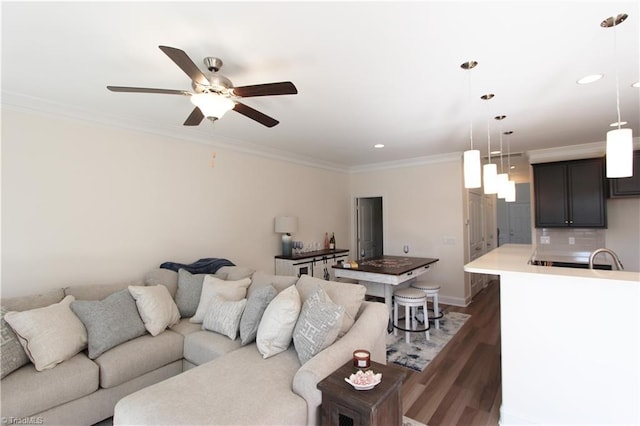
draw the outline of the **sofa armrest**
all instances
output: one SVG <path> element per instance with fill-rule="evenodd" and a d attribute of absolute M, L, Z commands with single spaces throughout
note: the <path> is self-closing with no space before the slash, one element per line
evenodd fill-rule
<path fill-rule="evenodd" d="M 307 425 L 314 425 L 319 424 L 319 407 L 322 401 L 321 393 L 317 388 L 318 383 L 352 358 L 354 349 L 365 349 L 370 351 L 372 360 L 386 365 L 386 338 L 389 315 L 385 304 L 375 302 L 363 302 L 363 307 L 360 314 L 354 324 L 344 336 L 302 365 L 295 375 L 293 381 L 293 391 L 307 401 Z"/>

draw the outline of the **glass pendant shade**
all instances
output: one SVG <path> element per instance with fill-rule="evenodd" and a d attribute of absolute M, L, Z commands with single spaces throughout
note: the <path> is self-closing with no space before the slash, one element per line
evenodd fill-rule
<path fill-rule="evenodd" d="M 607 132 L 606 145 L 606 172 L 607 178 L 614 178 L 631 177 L 633 173 L 633 152 L 632 129 L 621 128 Z"/>
<path fill-rule="evenodd" d="M 484 192 L 486 194 L 495 194 L 498 192 L 497 181 L 497 168 L 496 164 L 491 163 L 483 165 L 483 170 Z"/>
<path fill-rule="evenodd" d="M 508 181 L 509 183 L 508 174 L 506 173 L 501 173 L 497 175 L 497 186 L 498 184 L 497 191 L 497 197 L 500 198 L 504 199 L 508 190 Z"/>
<path fill-rule="evenodd" d="M 222 117 L 226 112 L 232 109 L 236 104 L 229 98 L 212 93 L 200 93 L 192 95 L 190 99 L 192 103 L 200 109 L 204 116 L 208 118 L 211 117 L 218 119 Z"/>
<path fill-rule="evenodd" d="M 466 189 L 473 188 L 477 188 L 481 187 L 481 171 L 480 150 L 469 150 L 464 152 L 463 162 L 464 172 L 464 185 Z"/>
<path fill-rule="evenodd" d="M 507 189 L 505 197 L 505 202 L 515 202 L 516 200 L 516 190 L 515 181 L 511 180 L 507 180 Z"/>

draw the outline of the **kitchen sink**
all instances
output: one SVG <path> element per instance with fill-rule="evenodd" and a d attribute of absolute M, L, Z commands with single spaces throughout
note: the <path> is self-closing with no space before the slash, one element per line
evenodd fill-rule
<path fill-rule="evenodd" d="M 533 265 L 542 266 L 546 266 L 563 267 L 572 268 L 589 269 L 589 264 L 587 263 L 570 262 L 550 261 L 532 260 L 529 262 Z M 594 264 L 593 269 L 608 270 L 612 270 L 612 265 L 606 264 Z"/>

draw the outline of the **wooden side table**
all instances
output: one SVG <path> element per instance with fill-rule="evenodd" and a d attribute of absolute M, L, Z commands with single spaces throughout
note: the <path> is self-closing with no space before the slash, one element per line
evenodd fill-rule
<path fill-rule="evenodd" d="M 407 374 L 401 369 L 383 365 L 372 361 L 370 368 L 376 373 L 382 373 L 381 383 L 371 390 L 361 391 L 356 390 L 348 383 L 343 380 L 359 370 L 353 366 L 354 362 L 350 361 L 319 382 L 317 386 L 322 393 L 321 421 L 323 426 L 351 425 L 356 426 L 387 426 L 402 425 L 403 414 L 402 409 L 401 393 L 402 383 Z"/>

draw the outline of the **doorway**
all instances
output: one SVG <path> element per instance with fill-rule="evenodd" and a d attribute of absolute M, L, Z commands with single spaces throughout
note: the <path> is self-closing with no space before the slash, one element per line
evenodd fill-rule
<path fill-rule="evenodd" d="M 359 260 L 369 258 L 383 256 L 383 202 L 382 197 L 362 197 L 355 200 L 356 215 L 356 241 L 357 257 Z"/>

